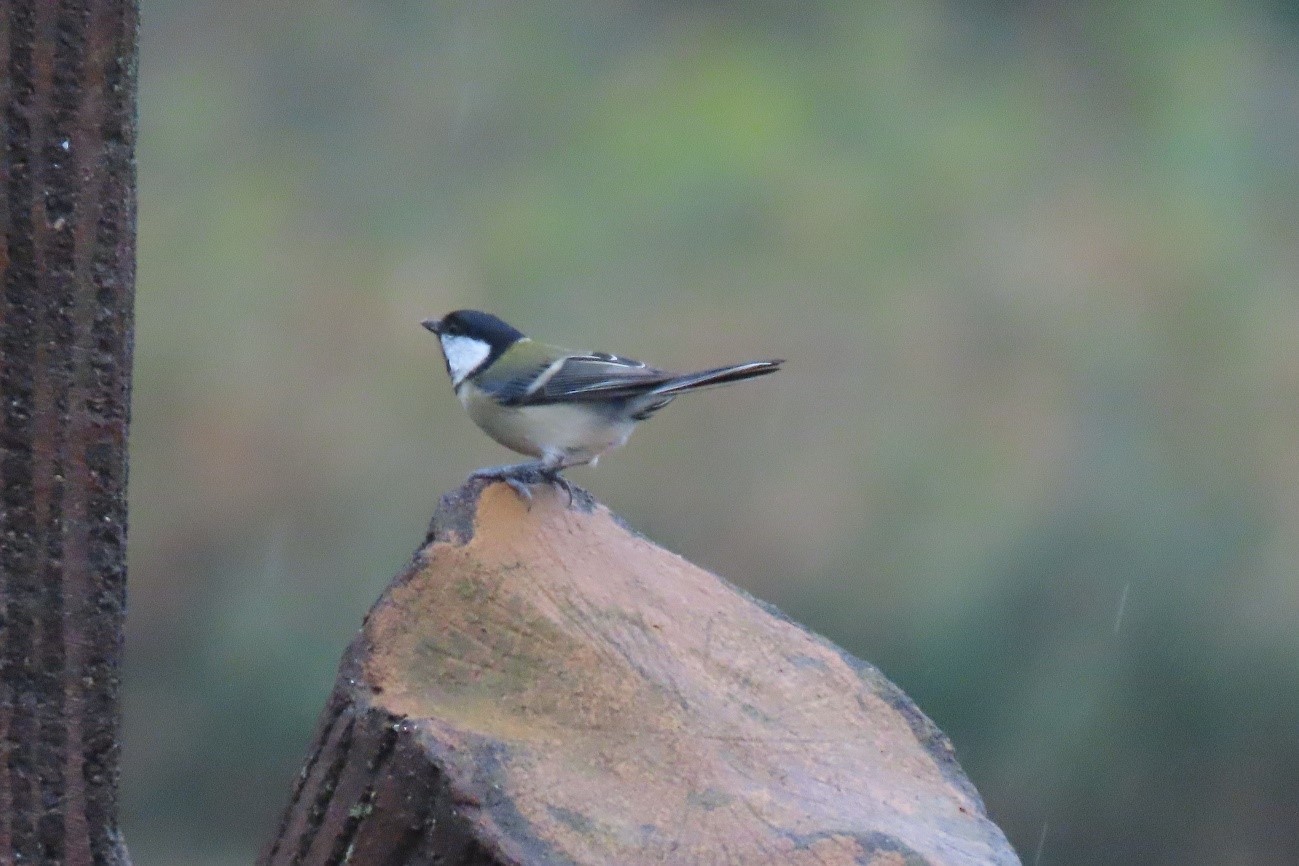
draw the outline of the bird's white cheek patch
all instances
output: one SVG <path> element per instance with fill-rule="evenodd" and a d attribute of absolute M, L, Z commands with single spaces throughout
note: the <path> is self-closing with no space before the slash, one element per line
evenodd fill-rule
<path fill-rule="evenodd" d="M 456 387 L 481 364 L 490 354 L 491 349 L 488 343 L 478 339 L 462 335 L 445 335 L 440 338 L 453 384 Z"/>

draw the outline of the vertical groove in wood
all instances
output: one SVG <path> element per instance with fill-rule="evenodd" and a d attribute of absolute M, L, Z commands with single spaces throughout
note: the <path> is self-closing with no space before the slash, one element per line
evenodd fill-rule
<path fill-rule="evenodd" d="M 126 456 L 134 294 L 136 9 L 134 0 L 11 0 L 0 14 L 0 61 L 3 65 L 4 135 L 0 220 L 4 226 L 0 307 L 0 644 L 0 862 L 126 863 L 127 856 L 117 828 L 118 673 L 125 610 Z"/>
<path fill-rule="evenodd" d="M 278 828 L 265 856 L 266 862 L 274 862 L 290 830 L 290 818 L 296 814 L 297 806 L 307 788 L 308 780 L 313 776 L 317 763 L 331 741 L 336 727 L 346 707 L 345 703 L 331 696 L 330 702 L 327 706 L 317 727 L 318 732 L 305 764 L 295 780 L 288 806 L 285 810 Z"/>
<path fill-rule="evenodd" d="M 359 863 L 368 866 L 415 866 L 422 863 L 443 866 L 504 866 L 505 861 L 475 845 L 470 827 L 457 812 L 458 803 L 444 776 L 418 741 L 418 732 L 403 720 L 358 698 L 356 678 L 342 675 L 317 725 L 317 734 L 274 839 L 269 842 L 257 862 L 263 866 L 342 866 Z"/>

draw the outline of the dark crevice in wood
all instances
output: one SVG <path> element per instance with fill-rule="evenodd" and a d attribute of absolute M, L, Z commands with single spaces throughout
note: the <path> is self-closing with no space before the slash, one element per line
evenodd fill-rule
<path fill-rule="evenodd" d="M 326 861 L 327 866 L 339 866 L 348 860 L 359 828 L 362 822 L 372 811 L 376 792 L 376 779 L 386 771 L 388 762 L 394 751 L 397 741 L 397 733 L 394 726 L 388 725 L 383 734 L 376 754 L 366 762 L 366 768 L 368 780 L 362 795 L 357 802 L 348 807 L 348 817 L 336 839 L 333 849 Z"/>
<path fill-rule="evenodd" d="M 350 754 L 356 718 L 350 714 L 337 743 L 331 747 L 331 760 L 316 791 L 307 815 L 306 826 L 302 833 L 297 850 L 292 861 L 296 866 L 304 861 L 320 828 Z"/>
<path fill-rule="evenodd" d="M 268 859 L 274 859 L 278 853 L 287 832 L 293 809 L 299 802 L 308 780 L 314 772 L 318 762 L 333 734 L 334 730 L 346 707 L 342 701 L 332 701 L 318 726 L 319 732 L 305 763 L 295 780 L 290 798 L 290 805 L 284 812 L 268 854 Z"/>

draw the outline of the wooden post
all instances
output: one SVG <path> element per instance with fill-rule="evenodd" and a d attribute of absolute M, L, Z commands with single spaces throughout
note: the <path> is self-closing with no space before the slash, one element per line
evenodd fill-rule
<path fill-rule="evenodd" d="M 530 511 L 505 485 L 472 482 L 442 502 L 426 544 L 376 603 L 348 652 L 277 834 L 259 858 L 263 866 L 295 864 L 462 864 L 617 864 L 735 864 L 777 866 L 857 864 L 1018 864 L 1018 859 L 959 767 L 947 738 L 882 674 L 718 578 L 627 530 L 610 512 L 583 498 L 571 509 L 563 492 L 539 489 Z"/>
<path fill-rule="evenodd" d="M 7 0 L 0 12 L 0 93 L 4 107 L 4 152 L 0 163 L 3 289 L 0 301 L 0 724 L 0 863 L 126 864 L 130 861 L 118 831 L 119 673 L 125 608 L 126 470 L 135 249 L 136 7 L 130 0 Z"/>

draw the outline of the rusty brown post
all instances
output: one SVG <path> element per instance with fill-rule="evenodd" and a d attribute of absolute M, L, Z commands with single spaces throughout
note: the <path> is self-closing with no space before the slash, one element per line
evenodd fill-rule
<path fill-rule="evenodd" d="M 136 4 L 133 0 L 7 0 L 0 8 L 0 95 L 4 112 L 0 202 L 2 289 L 0 315 L 0 863 L 126 864 L 130 861 L 118 829 L 119 677 L 125 608 L 127 440 L 135 268 Z"/>

